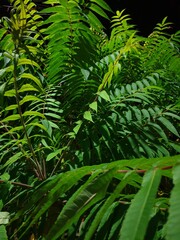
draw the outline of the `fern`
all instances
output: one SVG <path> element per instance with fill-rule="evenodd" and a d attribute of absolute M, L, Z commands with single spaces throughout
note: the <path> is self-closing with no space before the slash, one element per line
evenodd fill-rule
<path fill-rule="evenodd" d="M 0 177 L 1 199 L 3 203 L 3 211 L 9 212 L 11 217 L 7 229 L 8 237 L 23 239 L 35 238 L 50 239 L 114 239 L 177 239 L 178 228 L 173 228 L 173 224 L 178 225 L 179 218 L 175 199 L 178 197 L 179 131 L 179 50 L 179 32 L 172 35 L 167 33 L 170 23 L 165 19 L 156 26 L 152 34 L 147 38 L 139 37 L 134 25 L 130 23 L 130 16 L 123 11 L 117 11 L 112 20 L 112 33 L 107 36 L 100 20 L 102 17 L 108 19 L 109 6 L 102 0 L 47 0 L 40 13 L 32 0 L 12 0 L 13 8 L 9 19 L 5 17 L 1 20 L 0 39 L 0 63 L 2 67 L 0 72 Z M 5 236 L 5 227 L 0 229 Z"/>

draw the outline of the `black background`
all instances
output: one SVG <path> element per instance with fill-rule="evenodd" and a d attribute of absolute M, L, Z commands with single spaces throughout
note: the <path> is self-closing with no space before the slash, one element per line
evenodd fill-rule
<path fill-rule="evenodd" d="M 164 17 L 168 16 L 168 22 L 172 22 L 174 23 L 172 27 L 173 27 L 172 31 L 174 32 L 175 31 L 180 30 L 180 0 L 146 0 L 142 1 L 134 0 L 106 0 L 106 1 L 114 11 L 119 10 L 126 9 L 126 13 L 129 14 L 132 19 L 133 24 L 135 24 L 140 32 L 140 34 L 145 36 L 149 35 L 152 31 L 156 24 L 162 21 Z"/>
<path fill-rule="evenodd" d="M 150 34 L 155 26 L 157 22 L 161 22 L 164 17 L 168 16 L 168 21 L 174 23 L 173 27 L 171 31 L 174 32 L 178 30 L 180 30 L 180 0 L 146 0 L 142 1 L 134 0 L 105 0 L 108 4 L 113 10 L 113 11 L 126 9 L 126 14 L 130 14 L 130 16 L 132 19 L 132 23 L 136 25 L 138 30 L 139 30 L 140 35 L 146 36 Z M 8 10 L 9 12 L 8 4 L 9 6 L 8 0 L 0 0 L 0 17 L 7 15 L 8 17 Z M 108 31 L 110 25 L 108 21 L 104 20 L 103 21 L 108 33 Z M 34 0 L 34 2 L 36 2 L 38 6 L 41 6 L 43 0 Z M 110 17 L 112 16 L 110 13 Z"/>

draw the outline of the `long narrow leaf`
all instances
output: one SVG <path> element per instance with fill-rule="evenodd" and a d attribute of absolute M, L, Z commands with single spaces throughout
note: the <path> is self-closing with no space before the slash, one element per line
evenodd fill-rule
<path fill-rule="evenodd" d="M 26 233 L 29 228 L 43 215 L 61 195 L 65 193 L 73 186 L 83 177 L 88 173 L 89 173 L 90 169 L 89 167 L 85 167 L 87 168 L 80 169 L 77 171 L 70 171 L 66 173 L 61 176 L 61 175 L 57 177 L 58 181 L 59 182 L 55 181 L 56 185 L 52 186 L 47 183 L 48 185 L 48 187 L 47 189 L 45 184 L 44 189 L 46 192 L 49 191 L 46 195 L 46 196 L 42 198 L 36 206 L 33 212 L 28 218 L 26 221 L 26 224 L 29 224 L 24 231 L 22 236 Z M 40 197 L 36 196 L 38 192 L 36 192 L 35 195 L 36 200 Z M 41 192 L 41 189 L 39 189 L 39 192 Z M 50 189 L 49 187 L 50 185 L 51 187 Z M 40 195 L 41 197 L 43 196 L 41 195 Z M 21 229 L 20 227 L 19 230 Z"/>
<path fill-rule="evenodd" d="M 79 219 L 82 214 L 94 204 L 103 198 L 106 192 L 108 186 L 113 176 L 115 170 L 113 169 L 112 169 L 99 176 L 93 181 L 91 181 L 88 185 L 82 186 L 78 192 L 78 194 L 76 193 L 70 199 L 65 206 L 51 230 L 47 236 L 46 239 L 56 240 L 57 239 L 74 223 Z"/>
<path fill-rule="evenodd" d="M 127 184 L 129 179 L 131 178 L 132 172 L 131 172 L 127 174 L 126 174 L 120 183 L 119 183 L 114 191 L 105 202 L 94 219 L 88 230 L 87 234 L 86 234 L 84 239 L 87 240 L 91 240 L 93 235 L 94 234 L 96 229 L 103 218 L 104 215 L 107 209 L 112 205 L 114 201 L 119 195 L 123 189 Z"/>
<path fill-rule="evenodd" d="M 179 228 L 180 220 L 180 165 L 179 165 L 175 167 L 173 171 L 173 177 L 174 187 L 171 194 L 170 203 L 169 216 L 167 224 L 167 240 L 179 240 L 180 236 L 180 226 Z"/>
<path fill-rule="evenodd" d="M 152 209 L 154 202 L 157 190 L 160 182 L 161 176 L 161 171 L 156 169 L 152 170 L 151 170 L 146 173 L 143 179 L 142 187 L 136 195 L 131 204 L 125 217 L 122 228 L 120 234 L 120 240 L 144 240 L 144 238 L 148 224 L 152 211 Z"/>

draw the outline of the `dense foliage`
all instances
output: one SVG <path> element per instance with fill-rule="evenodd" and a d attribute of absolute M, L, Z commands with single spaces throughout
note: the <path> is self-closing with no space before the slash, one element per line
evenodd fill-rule
<path fill-rule="evenodd" d="M 123 240 L 163 239 L 172 240 L 179 239 L 180 233 L 179 223 L 180 219 L 180 164 L 179 127 L 180 59 L 179 55 L 180 31 L 170 35 L 168 31 L 171 25 L 166 18 L 154 28 L 153 32 L 146 38 L 139 35 L 125 11 L 117 11 L 112 20 L 111 35 L 107 36 L 101 22 L 102 18 L 109 19 L 108 15 L 111 10 L 103 0 L 46 0 L 43 10 L 39 12 L 33 0 L 10 0 L 12 7 L 10 18 L 2 17 L 0 25 L 0 143 L 0 233 L 1 239 L 40 239 L 53 240 L 57 239 L 106 240 L 118 239 Z"/>

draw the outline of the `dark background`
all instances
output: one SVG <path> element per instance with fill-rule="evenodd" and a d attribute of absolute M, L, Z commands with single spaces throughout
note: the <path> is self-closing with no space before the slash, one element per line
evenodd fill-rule
<path fill-rule="evenodd" d="M 168 22 L 172 22 L 174 23 L 172 27 L 173 27 L 172 31 L 174 32 L 175 31 L 180 30 L 180 0 L 146 0 L 142 1 L 136 0 L 105 0 L 114 11 L 119 10 L 126 9 L 126 13 L 129 14 L 132 19 L 132 23 L 136 25 L 138 30 L 139 30 L 141 35 L 145 36 L 149 35 L 152 31 L 156 24 L 162 21 L 164 17 L 168 16 Z"/>
<path fill-rule="evenodd" d="M 113 11 L 126 9 L 126 14 L 129 14 L 133 21 L 131 22 L 136 25 L 138 30 L 139 30 L 140 35 L 146 36 L 150 34 L 155 26 L 157 22 L 161 22 L 164 17 L 168 16 L 168 21 L 174 23 L 173 28 L 170 30 L 173 32 L 180 30 L 180 0 L 146 0 L 142 1 L 134 0 L 105 0 L 108 4 L 113 10 Z M 8 5 L 9 5 L 8 0 L 0 0 L 0 17 L 7 15 L 9 10 Z M 107 33 L 110 25 L 108 21 L 104 20 L 103 20 L 105 27 L 106 25 Z M 41 6 L 43 0 L 33 0 L 38 4 L 36 5 Z M 111 14 L 110 17 L 112 16 Z"/>

